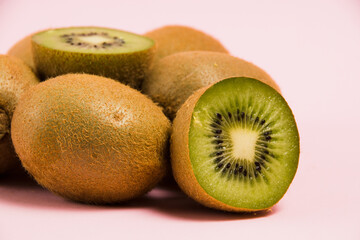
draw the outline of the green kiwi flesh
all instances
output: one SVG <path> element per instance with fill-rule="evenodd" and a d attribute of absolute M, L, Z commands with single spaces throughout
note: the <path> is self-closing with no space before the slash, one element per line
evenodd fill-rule
<path fill-rule="evenodd" d="M 63 28 L 46 30 L 33 35 L 32 39 L 32 43 L 34 59 L 37 71 L 41 77 L 45 79 L 68 73 L 86 73 L 104 76 L 117 80 L 134 88 L 138 88 L 146 74 L 148 68 L 153 58 L 154 50 L 154 41 L 149 38 L 135 34 L 114 29 L 95 27 L 71 27 L 69 28 Z"/>
<path fill-rule="evenodd" d="M 222 81 L 209 88 L 200 98 L 196 104 L 192 116 L 189 133 L 189 149 L 190 159 L 196 179 L 203 189 L 214 198 L 230 206 L 246 209 L 265 209 L 271 207 L 280 200 L 287 190 L 294 177 L 298 165 L 299 151 L 299 137 L 296 123 L 291 110 L 281 95 L 271 87 L 257 80 L 248 78 L 231 78 Z"/>

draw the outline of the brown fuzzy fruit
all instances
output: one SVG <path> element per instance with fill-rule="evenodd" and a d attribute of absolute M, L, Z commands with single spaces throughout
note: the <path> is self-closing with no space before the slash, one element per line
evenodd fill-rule
<path fill-rule="evenodd" d="M 165 117 L 160 108 L 149 99 L 136 90 L 110 79 L 98 76 L 85 74 L 68 74 L 48 80 L 29 90 L 20 100 L 12 121 L 12 137 L 15 148 L 23 165 L 32 176 L 42 185 L 48 189 L 68 199 L 91 203 L 114 203 L 134 198 L 146 193 L 160 181 L 166 170 L 166 164 L 167 142 L 170 130 L 169 120 Z"/>
<path fill-rule="evenodd" d="M 171 55 L 162 59 L 156 64 L 152 68 L 147 79 L 143 83 L 142 88 L 143 92 L 152 98 L 156 102 L 160 104 L 164 109 L 165 114 L 172 120 L 175 116 L 177 111 L 189 96 L 197 90 L 201 88 L 226 78 L 233 77 L 248 77 L 258 79 L 274 88 L 280 92 L 280 89 L 273 79 L 263 70 L 250 62 L 222 53 L 203 51 L 190 51 L 188 52 L 183 52 Z"/>
<path fill-rule="evenodd" d="M 169 25 L 171 26 L 166 26 L 156 29 L 145 34 L 148 37 L 154 39 L 157 45 L 157 49 L 155 53 L 154 62 L 156 62 L 162 58 L 167 56 L 178 52 L 193 51 L 198 50 L 219 52 L 228 53 L 224 46 L 217 40 L 211 36 L 205 33 L 190 27 L 183 26 Z"/>
<path fill-rule="evenodd" d="M 18 101 L 23 92 L 31 86 L 39 83 L 39 81 L 35 75 L 27 65 L 21 60 L 12 56 L 0 55 L 0 174 L 12 168 L 18 161 L 11 142 L 10 131 L 10 125 L 13 114 Z"/>
<path fill-rule="evenodd" d="M 31 39 L 32 35 L 30 35 L 26 37 L 17 42 L 15 45 L 13 45 L 7 53 L 8 55 L 17 57 L 24 61 L 35 73 L 36 71 L 35 64 L 34 62 L 32 50 L 31 45 Z"/>

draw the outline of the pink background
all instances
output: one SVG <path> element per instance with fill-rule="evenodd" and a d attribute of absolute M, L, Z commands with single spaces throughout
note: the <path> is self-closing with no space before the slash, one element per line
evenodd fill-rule
<path fill-rule="evenodd" d="M 287 194 L 271 212 L 260 214 L 229 214 L 203 208 L 179 192 L 157 188 L 144 197 L 124 205 L 107 207 L 82 205 L 66 201 L 41 188 L 26 178 L 12 177 L 0 177 L 0 240 L 27 239 L 194 239 L 243 239 L 248 237 L 254 239 L 360 239 L 359 221 L 360 183 L 359 173 L 360 163 L 359 145 L 360 133 L 359 89 L 360 85 L 360 2 L 355 0 L 313 0 L 297 1 L 275 0 L 244 1 L 236 0 L 206 1 L 200 0 L 162 1 L 68 0 L 55 1 L 37 0 L 0 0 L 0 53 L 5 53 L 17 40 L 31 33 L 45 28 L 78 25 L 92 25 L 112 27 L 130 31 L 140 34 L 166 24 L 181 24 L 195 27 L 216 37 L 236 56 L 251 61 L 266 70 L 279 84 L 296 117 L 301 137 L 301 154 L 298 172 Z"/>

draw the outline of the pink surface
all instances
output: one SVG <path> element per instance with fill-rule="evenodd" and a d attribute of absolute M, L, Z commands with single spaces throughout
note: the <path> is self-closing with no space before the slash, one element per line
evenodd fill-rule
<path fill-rule="evenodd" d="M 271 212 L 256 214 L 228 214 L 204 208 L 186 197 L 179 191 L 171 191 L 157 188 L 142 198 L 120 206 L 90 206 L 66 201 L 39 187 L 26 177 L 0 177 L 0 240 L 27 239 L 194 239 L 218 239 L 222 237 L 236 239 L 360 239 L 359 221 L 360 181 L 358 170 L 360 163 L 359 151 L 360 119 L 359 105 L 360 73 L 360 4 L 357 0 L 255 1 L 199 1 L 189 0 L 175 1 L 90 1 L 0 0 L 0 53 L 6 53 L 13 43 L 28 34 L 44 28 L 77 25 L 92 25 L 113 27 L 140 33 L 168 24 L 181 24 L 195 27 L 211 34 L 223 42 L 232 54 L 253 62 L 264 69 L 277 81 L 297 120 L 301 138 L 301 154 L 298 172 L 287 194 Z"/>

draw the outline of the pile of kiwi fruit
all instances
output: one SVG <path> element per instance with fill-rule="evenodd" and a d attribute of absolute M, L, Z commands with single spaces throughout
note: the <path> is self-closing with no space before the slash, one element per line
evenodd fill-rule
<path fill-rule="evenodd" d="M 0 55 L 0 174 L 11 174 L 14 169 L 22 168 L 42 186 L 54 193 L 69 200 L 91 204 L 118 204 L 143 195 L 162 182 L 170 181 L 172 175 L 182 191 L 197 202 L 209 208 L 232 212 L 254 212 L 270 209 L 284 196 L 296 174 L 299 157 L 299 135 L 293 113 L 283 97 L 278 85 L 264 70 L 250 62 L 231 55 L 221 42 L 210 35 L 190 27 L 182 26 L 164 26 L 141 35 L 113 28 L 83 26 L 47 29 L 33 33 L 13 45 L 6 55 Z"/>

